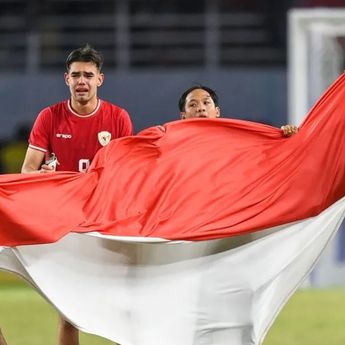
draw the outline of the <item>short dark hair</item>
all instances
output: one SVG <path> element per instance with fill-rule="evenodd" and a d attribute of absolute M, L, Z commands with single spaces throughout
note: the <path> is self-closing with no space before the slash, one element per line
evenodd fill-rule
<path fill-rule="evenodd" d="M 68 71 L 70 67 L 70 65 L 74 62 L 90 62 L 94 63 L 99 71 L 101 71 L 103 63 L 103 57 L 101 53 L 96 50 L 88 44 L 87 44 L 83 47 L 81 47 L 72 51 L 68 56 L 66 60 L 66 67 Z"/>
<path fill-rule="evenodd" d="M 179 100 L 178 104 L 180 112 L 181 112 L 185 111 L 185 107 L 186 99 L 189 93 L 197 89 L 202 89 L 209 93 L 209 94 L 213 101 L 216 107 L 220 106 L 219 105 L 218 95 L 217 95 L 216 91 L 206 86 L 202 85 L 195 85 L 184 91 Z"/>

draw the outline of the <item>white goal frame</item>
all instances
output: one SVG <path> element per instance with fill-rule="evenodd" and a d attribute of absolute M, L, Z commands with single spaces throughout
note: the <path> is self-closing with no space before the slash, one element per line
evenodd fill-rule
<path fill-rule="evenodd" d="M 314 8 L 312 9 L 291 9 L 288 13 L 288 113 L 289 123 L 299 125 L 313 104 L 331 83 L 342 71 L 342 66 L 339 60 L 340 51 L 336 53 L 341 48 L 337 47 L 336 38 L 341 36 L 345 36 L 345 8 Z M 333 46 L 327 59 L 335 60 L 330 64 L 333 69 L 326 77 L 315 72 L 313 84 L 310 81 L 310 72 L 312 68 L 311 64 L 322 66 L 321 57 L 314 56 L 312 62 L 309 53 L 314 44 L 322 45 L 322 38 L 326 38 L 331 43 L 333 38 Z M 310 40 L 310 38 L 313 34 L 316 38 L 319 33 L 319 39 Z"/>
<path fill-rule="evenodd" d="M 345 58 L 344 47 L 339 41 L 340 37 L 345 39 L 345 8 L 314 8 L 312 9 L 291 9 L 288 14 L 288 123 L 299 125 L 304 119 L 309 110 L 326 89 L 343 71 Z M 337 260 L 337 254 L 340 242 L 340 235 L 344 236 L 345 222 L 343 222 L 342 227 L 334 239 L 328 245 L 305 285 L 315 287 L 345 286 L 345 262 Z"/>

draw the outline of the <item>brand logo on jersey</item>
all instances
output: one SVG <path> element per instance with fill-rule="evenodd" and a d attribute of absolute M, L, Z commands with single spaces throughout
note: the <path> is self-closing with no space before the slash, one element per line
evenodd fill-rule
<path fill-rule="evenodd" d="M 104 146 L 105 146 L 110 142 L 111 138 L 111 133 L 106 131 L 102 131 L 98 133 L 98 139 L 101 145 Z"/>
<path fill-rule="evenodd" d="M 56 136 L 58 138 L 68 139 L 72 138 L 72 135 L 71 134 L 67 134 L 57 133 Z"/>

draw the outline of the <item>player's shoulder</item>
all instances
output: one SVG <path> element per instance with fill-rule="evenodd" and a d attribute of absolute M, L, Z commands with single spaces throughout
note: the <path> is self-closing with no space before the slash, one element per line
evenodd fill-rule
<path fill-rule="evenodd" d="M 61 114 L 63 110 L 65 110 L 67 106 L 67 102 L 69 101 L 65 100 L 67 101 L 62 101 L 48 106 L 44 108 L 40 111 L 40 115 L 42 118 L 42 116 L 46 117 L 49 116 L 53 116 L 57 114 Z"/>
<path fill-rule="evenodd" d="M 60 102 L 59 102 L 42 109 L 38 115 L 37 120 L 44 123 L 51 123 L 54 121 L 60 121 L 63 117 L 66 111 L 67 103 L 67 101 L 62 101 Z"/>
<path fill-rule="evenodd" d="M 61 101 L 52 105 L 51 105 L 48 107 L 52 113 L 60 113 L 62 109 L 66 109 L 68 101 L 69 100 L 63 100 L 65 101 Z"/>
<path fill-rule="evenodd" d="M 124 109 L 118 105 L 105 100 L 100 100 L 101 102 L 101 106 L 105 108 L 106 109 L 112 110 L 115 111 L 121 111 Z"/>
<path fill-rule="evenodd" d="M 102 100 L 101 101 L 101 107 L 103 111 L 104 112 L 109 115 L 113 117 L 117 117 L 128 116 L 128 114 L 126 110 L 118 105 L 115 104 L 108 101 Z"/>

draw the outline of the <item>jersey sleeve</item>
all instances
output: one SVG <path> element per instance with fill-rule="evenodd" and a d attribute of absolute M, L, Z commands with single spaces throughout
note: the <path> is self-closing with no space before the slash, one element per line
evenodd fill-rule
<path fill-rule="evenodd" d="M 51 112 L 49 108 L 44 108 L 39 114 L 36 119 L 30 134 L 29 139 L 29 147 L 46 153 L 49 149 L 49 134 L 50 136 L 49 129 L 52 127 L 48 124 L 51 122 Z"/>
<path fill-rule="evenodd" d="M 123 109 L 122 108 L 119 119 L 119 133 L 118 137 L 130 136 L 134 134 L 133 125 L 129 115 L 127 111 Z"/>

